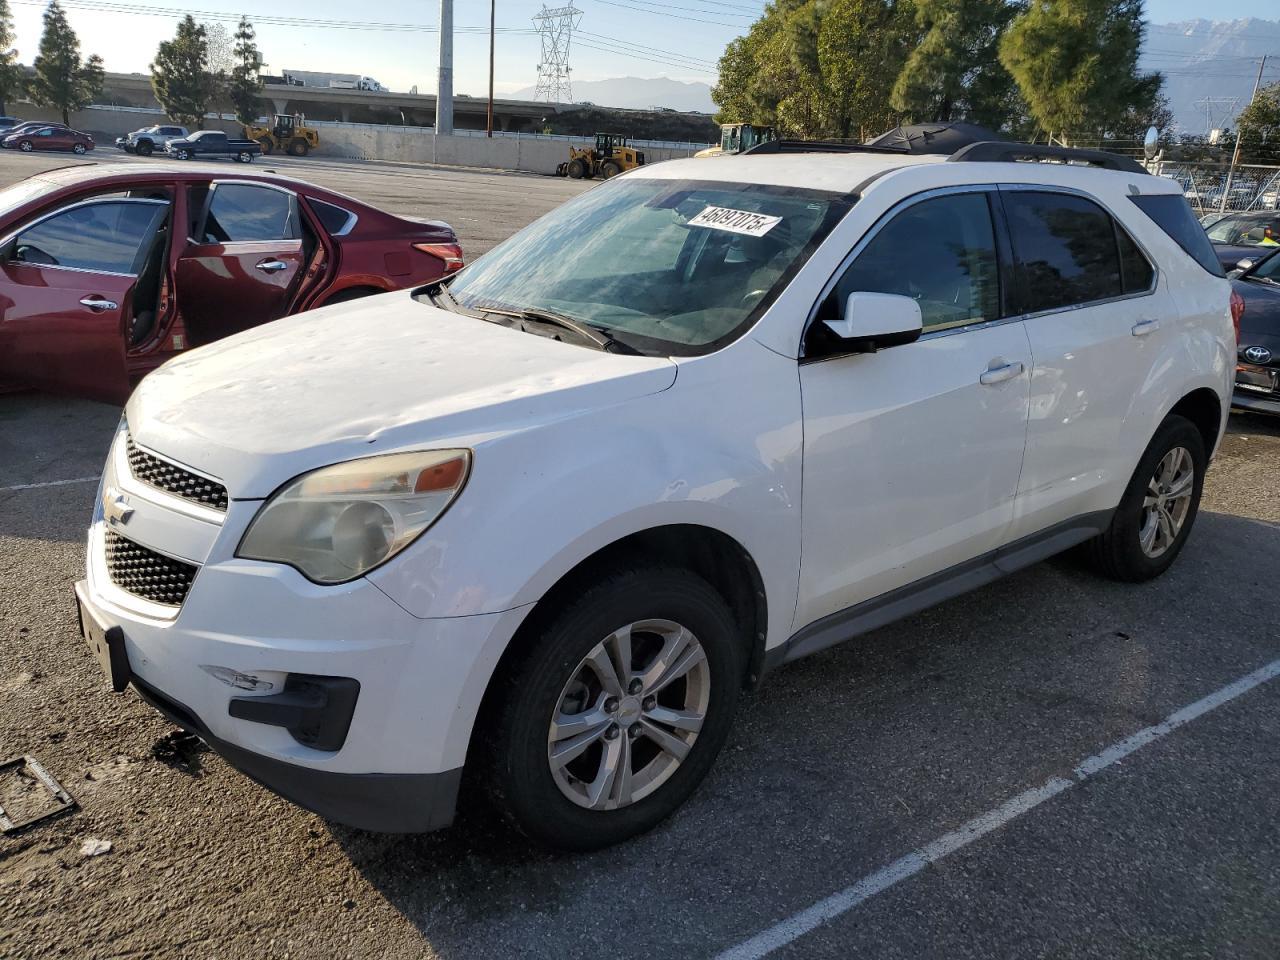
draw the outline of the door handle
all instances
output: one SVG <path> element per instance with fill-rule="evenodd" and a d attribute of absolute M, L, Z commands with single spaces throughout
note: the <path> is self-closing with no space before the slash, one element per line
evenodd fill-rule
<path fill-rule="evenodd" d="M 289 264 L 280 260 L 265 260 L 256 264 L 256 269 L 266 273 L 274 273 L 288 269 Z"/>
<path fill-rule="evenodd" d="M 1015 378 L 1023 372 L 1025 366 L 1020 362 L 1016 361 L 990 365 L 980 376 L 979 380 L 982 385 L 992 385 Z"/>
<path fill-rule="evenodd" d="M 96 312 L 118 309 L 118 304 L 114 301 L 95 295 L 80 298 L 79 304 L 87 307 Z"/>
<path fill-rule="evenodd" d="M 1158 330 L 1160 325 L 1158 320 L 1154 319 L 1148 319 L 1137 322 L 1131 329 L 1132 336 L 1145 336 Z"/>

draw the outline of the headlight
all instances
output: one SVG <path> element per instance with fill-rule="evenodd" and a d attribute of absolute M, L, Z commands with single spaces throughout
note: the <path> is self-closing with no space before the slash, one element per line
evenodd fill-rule
<path fill-rule="evenodd" d="M 333 465 L 298 477 L 276 492 L 253 519 L 237 551 L 238 557 L 290 564 L 316 583 L 335 584 L 353 580 L 396 555 L 433 524 L 446 510 L 466 482 L 472 456 L 468 450 L 441 450 L 379 456 Z"/>

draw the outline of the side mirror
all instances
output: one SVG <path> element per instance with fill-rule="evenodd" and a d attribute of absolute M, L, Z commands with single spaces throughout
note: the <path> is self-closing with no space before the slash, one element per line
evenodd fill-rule
<path fill-rule="evenodd" d="M 854 352 L 874 352 L 882 348 L 914 342 L 922 333 L 922 315 L 918 302 L 907 296 L 859 291 L 849 295 L 842 318 L 825 321 L 827 328 L 839 338 L 844 346 Z"/>
<path fill-rule="evenodd" d="M 1237 261 L 1235 265 L 1236 269 L 1242 272 L 1249 270 L 1257 262 L 1255 258 L 1244 258 Z"/>

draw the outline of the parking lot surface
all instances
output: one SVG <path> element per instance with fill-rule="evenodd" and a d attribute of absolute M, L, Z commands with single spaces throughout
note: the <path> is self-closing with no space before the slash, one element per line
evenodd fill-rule
<path fill-rule="evenodd" d="M 664 957 L 1275 957 L 1280 955 L 1280 680 L 1257 674 L 1280 659 L 1280 627 L 1274 613 L 1280 569 L 1280 421 L 1235 416 L 1208 479 L 1200 517 L 1186 549 L 1167 576 L 1143 586 L 1102 581 L 1065 556 L 780 671 L 744 702 L 729 743 L 708 780 L 674 818 L 651 834 L 597 855 L 561 856 L 536 851 L 493 824 L 469 796 L 452 831 L 417 837 L 378 836 L 331 825 L 266 792 L 176 730 L 131 693 L 113 695 L 79 637 L 70 585 L 82 575 L 84 529 L 118 408 L 33 394 L 0 396 L 0 756 L 32 755 L 77 798 L 77 811 L 0 841 L 0 957 L 312 958 Z M 580 189 L 581 183 L 515 175 L 309 159 L 277 166 L 390 209 L 452 221 L 471 257 Z M 1081 763 L 1154 726 L 1130 754 L 1080 777 Z M 2 155 L 4 184 L 55 161 Z M 885 871 L 920 851 L 945 851 L 886 879 Z M 0 784 L 0 804 L 16 799 L 13 780 Z M 822 903 L 833 905 L 820 924 L 804 920 Z M 109 852 L 86 856 L 89 840 L 110 842 Z M 1009 803 L 1056 783 L 1014 811 Z"/>

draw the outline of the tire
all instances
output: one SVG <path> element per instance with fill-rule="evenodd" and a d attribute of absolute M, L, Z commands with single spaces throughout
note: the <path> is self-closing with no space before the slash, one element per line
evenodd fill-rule
<path fill-rule="evenodd" d="M 189 151 L 185 149 L 178 150 L 176 155 L 178 160 L 185 161 L 191 159 L 191 155 Z"/>
<path fill-rule="evenodd" d="M 29 140 L 22 140 L 19 144 L 20 150 L 24 152 L 32 152 L 34 149 L 33 143 Z"/>
<path fill-rule="evenodd" d="M 77 155 L 84 155 L 86 152 L 86 147 L 82 144 L 78 143 L 73 145 L 72 151 Z"/>
<path fill-rule="evenodd" d="M 609 179 L 617 175 L 622 172 L 621 167 L 616 163 L 612 161 L 606 161 L 601 167 L 601 175 L 602 179 Z"/>
<path fill-rule="evenodd" d="M 288 152 L 291 156 L 299 157 L 303 157 L 307 155 L 309 151 L 309 145 L 304 139 L 294 139 L 289 143 Z"/>
<path fill-rule="evenodd" d="M 567 170 L 568 177 L 575 179 L 582 179 L 586 177 L 588 173 L 586 165 L 580 158 L 576 158 L 568 163 Z"/>
<path fill-rule="evenodd" d="M 262 148 L 262 152 L 263 156 L 270 155 L 273 151 L 274 146 L 271 138 L 263 137 L 257 141 Z"/>
<path fill-rule="evenodd" d="M 145 157 L 152 155 L 154 148 L 152 142 L 143 140 L 137 143 L 134 149 L 135 153 L 140 156 Z"/>
<path fill-rule="evenodd" d="M 532 841 L 558 850 L 586 851 L 608 846 L 649 830 L 679 808 L 706 775 L 727 738 L 743 679 L 745 646 L 725 601 L 707 582 L 687 571 L 669 566 L 621 570 L 574 594 L 538 628 L 524 656 L 496 677 L 483 728 L 475 742 L 487 745 L 479 761 L 490 799 L 508 821 Z M 656 668 L 651 656 L 673 644 L 668 666 L 691 652 L 693 661 L 681 676 L 647 696 L 639 675 L 612 686 L 616 696 L 584 658 L 600 651 L 628 626 L 636 673 Z M 590 743 L 571 760 L 558 764 L 551 756 L 552 717 L 565 712 L 599 717 L 589 724 Z M 685 732 L 655 720 L 661 712 L 675 709 L 702 716 L 700 728 Z M 635 779 L 607 778 L 602 774 L 608 756 L 625 757 Z M 661 749 L 657 737 L 664 733 L 681 750 Z M 592 789 L 599 782 L 598 809 L 590 809 Z M 566 732 L 556 741 L 563 746 L 574 735 Z"/>
<path fill-rule="evenodd" d="M 237 162 L 246 163 L 246 164 L 252 162 L 253 158 L 253 154 L 246 150 L 238 153 L 236 157 Z"/>
<path fill-rule="evenodd" d="M 1124 582 L 1142 582 L 1161 575 L 1170 567 L 1185 544 L 1198 513 L 1207 461 L 1203 438 L 1197 428 L 1182 416 L 1170 415 L 1161 425 L 1139 462 L 1107 530 L 1084 545 L 1093 567 L 1104 576 Z M 1176 463 L 1191 469 L 1188 497 L 1166 497 L 1154 492 L 1174 486 L 1181 489 L 1185 481 L 1183 472 L 1165 473 L 1166 468 Z M 1160 523 L 1161 512 L 1166 514 L 1168 525 Z M 1147 502 L 1154 494 L 1156 503 L 1148 507 Z"/>

